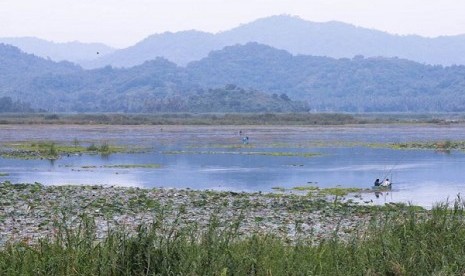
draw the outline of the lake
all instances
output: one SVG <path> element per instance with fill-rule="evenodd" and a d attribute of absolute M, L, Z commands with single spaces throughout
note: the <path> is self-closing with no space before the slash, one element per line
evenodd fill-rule
<path fill-rule="evenodd" d="M 47 185 L 76 185 L 87 184 L 131 186 L 147 188 L 158 187 L 271 192 L 273 187 L 291 188 L 301 186 L 370 188 L 376 178 L 390 178 L 394 183 L 392 191 L 379 194 L 363 193 L 363 200 L 379 204 L 386 202 L 403 202 L 430 207 L 436 202 L 454 199 L 465 190 L 465 155 L 463 151 L 439 152 L 432 150 L 394 150 L 382 145 L 395 142 L 460 141 L 465 140 L 465 125 L 414 125 L 325 126 L 304 127 L 202 126 L 104 126 L 8 125 L 0 126 L 0 142 L 4 144 L 21 141 L 51 141 L 72 144 L 75 139 L 83 145 L 106 142 L 113 145 L 123 145 L 144 149 L 139 153 L 120 153 L 107 156 L 93 155 L 78 155 L 64 156 L 57 160 L 23 160 L 0 158 L 0 181 L 8 180 L 14 183 L 37 182 Z M 140 167 L 124 168 L 124 165 L 138 165 L 142 164 L 159 164 L 160 168 L 148 168 Z M 248 145 L 243 144 L 243 137 L 248 137 Z"/>

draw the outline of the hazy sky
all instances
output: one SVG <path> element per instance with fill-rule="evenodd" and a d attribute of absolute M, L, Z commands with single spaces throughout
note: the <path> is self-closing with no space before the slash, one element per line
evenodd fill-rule
<path fill-rule="evenodd" d="M 465 34 L 465 0 L 284 0 L 114 0 L 0 0 L 0 37 L 33 36 L 58 42 L 78 40 L 84 42 L 102 42 L 119 48 L 131 45 L 151 34 L 164 32 L 194 29 L 212 32 L 226 30 L 262 17 L 281 14 L 296 15 L 306 20 L 321 22 L 335 20 L 398 34 L 418 34 L 424 36 L 431 36 Z"/>

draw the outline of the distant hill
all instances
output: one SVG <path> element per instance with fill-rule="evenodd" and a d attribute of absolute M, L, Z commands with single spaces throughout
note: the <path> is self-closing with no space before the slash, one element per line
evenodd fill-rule
<path fill-rule="evenodd" d="M 219 42 L 215 35 L 208 33 L 196 31 L 182 31 L 184 32 L 156 34 L 147 38 L 133 46 L 124 49 L 118 50 L 111 54 L 89 61 L 81 63 L 85 68 L 94 68 L 103 67 L 107 65 L 118 67 L 130 67 L 141 64 L 147 61 L 162 57 L 167 59 L 180 65 L 184 65 L 191 61 L 200 59 L 208 55 L 211 50 L 221 49 L 225 44 Z"/>
<path fill-rule="evenodd" d="M 82 68 L 69 62 L 56 62 L 44 59 L 31 54 L 27 54 L 21 51 L 17 48 L 9 45 L 0 44 L 0 96 L 6 97 L 10 97 L 15 101 L 21 101 L 27 104 L 38 106 L 49 106 L 58 105 L 59 99 L 44 91 L 40 92 L 38 90 L 52 90 L 64 85 L 64 78 L 58 77 L 60 76 L 80 72 L 82 72 Z"/>
<path fill-rule="evenodd" d="M 86 70 L 67 62 L 57 63 L 20 52 L 17 48 L 0 44 L 0 97 L 10 97 L 12 102 L 18 101 L 35 109 L 45 109 L 51 111 L 106 112 L 290 112 L 310 110 L 324 112 L 465 112 L 465 66 L 452 66 L 448 67 L 427 65 L 399 58 L 365 58 L 361 56 L 339 59 L 291 54 L 262 44 L 250 43 L 243 46 L 238 45 L 211 52 L 206 58 L 181 67 L 161 57 L 130 68 L 116 68 L 108 67 L 92 70 Z"/>
<path fill-rule="evenodd" d="M 428 38 L 412 35 L 404 36 L 394 35 L 384 32 L 355 26 L 335 21 L 322 23 L 311 22 L 293 16 L 281 15 L 261 19 L 218 34 L 212 34 L 195 31 L 188 31 L 173 33 L 166 33 L 153 35 L 131 47 L 120 50 L 87 63 L 82 63 L 83 67 L 94 68 L 109 65 L 120 67 L 130 67 L 158 57 L 163 57 L 182 66 L 207 56 L 210 51 L 219 50 L 227 46 L 256 42 L 287 51 L 293 54 L 324 56 L 336 58 L 351 58 L 357 55 L 362 55 L 368 57 L 397 57 L 428 64 L 439 64 L 444 65 L 465 64 L 465 35 Z"/>
<path fill-rule="evenodd" d="M 54 61 L 68 61 L 76 63 L 80 63 L 89 60 L 93 60 L 98 57 L 107 55 L 114 52 L 115 49 L 100 43 L 82 43 L 77 41 L 64 43 L 56 43 L 32 37 L 20 37 L 18 38 L 0 38 L 0 43 L 8 44 L 20 48 L 22 51 L 42 57 L 46 59 L 49 58 Z"/>
<path fill-rule="evenodd" d="M 25 53 L 14 47 L 0 44 L 0 96 L 5 98 L 5 110 L 12 109 L 11 104 L 19 110 L 20 103 L 29 108 L 29 104 L 36 109 L 44 109 L 50 111 L 106 112 L 299 112 L 308 111 L 307 103 L 293 101 L 284 95 L 271 95 L 255 90 L 245 90 L 233 85 L 226 85 L 213 89 L 198 86 L 190 78 L 187 72 L 173 63 L 161 58 L 127 69 L 116 69 L 109 67 L 93 70 L 84 70 L 77 66 L 68 62 L 62 62 L 58 63 Z"/>
<path fill-rule="evenodd" d="M 21 51 L 17 48 L 9 45 L 0 44 L 0 87 L 5 88 L 11 86 L 10 89 L 18 89 L 27 83 L 27 81 L 32 80 L 40 76 L 52 74 L 66 74 L 83 70 L 80 67 L 69 62 L 59 62 L 59 63 L 44 59 L 31 54 L 27 54 Z"/>
<path fill-rule="evenodd" d="M 380 112 L 386 111 L 395 112 L 465 111 L 465 66 L 453 66 L 449 67 L 426 65 L 403 59 L 393 58 L 365 58 L 359 55 L 351 59 L 346 58 L 338 59 L 299 55 L 294 56 L 287 52 L 256 43 L 250 43 L 244 46 L 230 46 L 223 50 L 210 53 L 208 57 L 196 62 L 190 63 L 186 68 L 191 78 L 196 80 L 197 85 L 212 87 L 233 83 L 245 88 L 251 88 L 272 93 L 285 93 L 292 98 L 309 102 L 310 108 L 316 111 Z"/>
<path fill-rule="evenodd" d="M 287 51 L 293 54 L 324 56 L 336 58 L 351 58 L 357 55 L 362 55 L 368 57 L 397 57 L 416 61 L 421 63 L 449 65 L 454 64 L 465 64 L 465 58 L 460 54 L 465 48 L 465 35 L 434 38 L 427 38 L 414 35 L 401 36 L 371 29 L 364 28 L 340 22 L 334 21 L 320 23 L 308 21 L 292 16 L 282 15 L 260 19 L 225 32 L 218 34 L 227 45 L 244 44 L 251 42 L 256 42 Z"/>

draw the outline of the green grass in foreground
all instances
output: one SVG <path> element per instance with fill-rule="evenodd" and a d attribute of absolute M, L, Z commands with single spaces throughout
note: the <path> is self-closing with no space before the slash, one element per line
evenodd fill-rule
<path fill-rule="evenodd" d="M 463 205 L 458 203 L 451 210 L 445 205 L 439 205 L 428 213 L 409 207 L 383 208 L 373 214 L 373 219 L 368 228 L 346 241 L 339 240 L 335 234 L 333 239 L 322 240 L 319 244 L 311 244 L 305 236 L 293 244 L 271 235 L 255 234 L 245 237 L 238 236 L 237 229 L 242 220 L 238 219 L 225 226 L 221 226 L 213 215 L 207 228 L 202 231 L 194 227 L 184 227 L 178 222 L 169 225 L 161 216 L 151 225 L 139 226 L 135 235 L 129 235 L 123 230 L 109 231 L 106 238 L 100 241 L 95 238 L 95 226 L 92 220 L 83 217 L 79 226 L 73 230 L 63 224 L 57 224 L 58 230 L 54 236 L 43 240 L 36 245 L 28 245 L 24 243 L 9 244 L 0 251 L 0 270 L 2 275 L 463 275 L 465 269 L 465 214 Z"/>

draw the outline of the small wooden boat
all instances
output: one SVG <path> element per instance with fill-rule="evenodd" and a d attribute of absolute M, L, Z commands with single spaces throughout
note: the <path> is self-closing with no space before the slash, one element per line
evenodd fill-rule
<path fill-rule="evenodd" d="M 372 186 L 372 190 L 379 191 L 387 191 L 392 189 L 392 183 L 388 184 L 390 185 L 382 185 L 376 186 Z"/>

